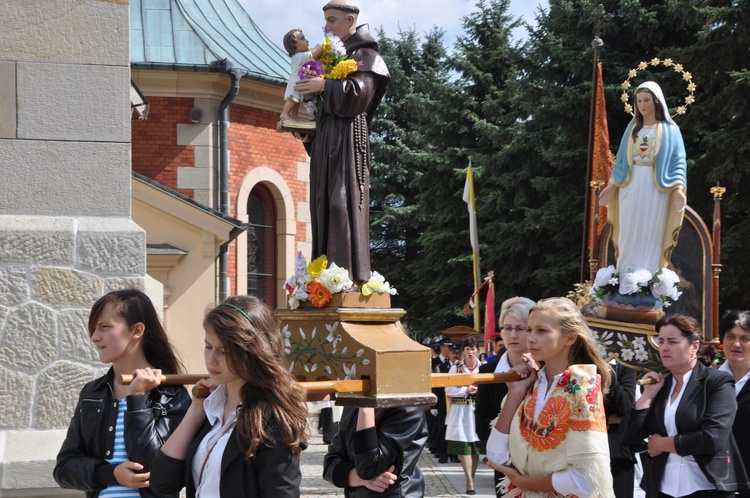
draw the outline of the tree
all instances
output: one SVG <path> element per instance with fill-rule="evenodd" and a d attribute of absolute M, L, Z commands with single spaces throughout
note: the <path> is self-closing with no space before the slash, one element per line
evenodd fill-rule
<path fill-rule="evenodd" d="M 460 312 L 472 290 L 471 259 L 466 208 L 461 198 L 469 156 L 474 163 L 483 272 L 495 270 L 498 300 L 517 294 L 537 298 L 566 294 L 579 279 L 583 223 L 593 52 L 593 26 L 586 21 L 600 3 L 589 0 L 550 0 L 548 10 L 540 10 L 523 46 L 512 45 L 508 34 L 518 23 L 507 15 L 508 0 L 478 1 L 476 11 L 464 18 L 463 33 L 449 57 L 429 40 L 420 49 L 413 35 L 383 44 L 395 77 L 373 149 L 382 182 L 376 189 L 374 228 L 378 262 L 398 279 L 411 329 L 427 336 L 456 323 L 471 323 Z M 724 201 L 722 297 L 724 306 L 746 309 L 750 290 L 744 284 L 750 275 L 745 241 L 750 237 L 750 198 L 744 192 L 750 176 L 746 158 L 750 157 L 750 102 L 746 97 L 750 88 L 750 0 L 674 0 L 609 0 L 603 6 L 615 18 L 603 26 L 601 51 L 612 148 L 615 153 L 630 116 L 623 112 L 620 84 L 641 61 L 670 58 L 685 65 L 698 85 L 697 100 L 686 115 L 678 117 L 688 153 L 688 202 L 710 225 L 713 203 L 707 189 L 718 181 L 728 188 Z M 652 78 L 662 86 L 671 109 L 685 103 L 685 81 L 666 68 L 649 68 L 639 72 L 635 85 Z"/>
<path fill-rule="evenodd" d="M 409 284 L 415 280 L 415 263 L 422 257 L 423 251 L 419 239 L 432 222 L 432 216 L 418 207 L 419 184 L 424 175 L 430 175 L 440 150 L 440 137 L 434 132 L 435 112 L 449 90 L 449 74 L 446 68 L 446 50 L 442 42 L 443 32 L 435 28 L 421 40 L 413 30 L 399 33 L 399 39 L 389 39 L 381 32 L 379 36 L 380 52 L 391 72 L 392 82 L 373 122 L 372 132 L 371 209 L 371 246 L 373 268 L 383 273 L 400 293 L 391 300 L 394 306 L 408 308 L 421 297 L 419 290 Z M 418 315 L 409 313 L 405 320 L 408 325 Z M 420 329 L 411 327 L 413 335 L 420 335 Z"/>
<path fill-rule="evenodd" d="M 578 279 L 582 236 L 589 109 L 592 64 L 591 27 L 586 23 L 588 2 L 552 0 L 549 12 L 538 12 L 537 28 L 531 29 L 518 63 L 518 76 L 509 84 L 504 96 L 509 100 L 509 114 L 506 119 L 505 140 L 495 140 L 498 148 L 488 151 L 487 163 L 492 165 L 483 181 L 488 194 L 481 207 L 482 235 L 491 248 L 485 255 L 485 268 L 494 269 L 498 279 L 497 290 L 498 298 L 523 295 L 536 299 L 553 295 L 565 295 Z"/>
<path fill-rule="evenodd" d="M 747 193 L 750 182 L 750 169 L 748 165 L 750 154 L 750 102 L 747 97 L 750 92 L 750 2 L 744 0 L 731 2 L 705 1 L 691 9 L 682 8 L 695 19 L 693 23 L 698 26 L 695 43 L 687 46 L 679 54 L 680 60 L 689 61 L 694 80 L 699 84 L 698 100 L 685 117 L 686 126 L 692 131 L 694 146 L 688 153 L 694 155 L 689 172 L 689 201 L 710 225 L 713 202 L 708 192 L 710 187 L 718 182 L 727 189 L 722 205 L 722 249 L 721 300 L 723 309 L 747 309 L 750 301 L 750 289 L 747 285 L 750 275 L 748 261 L 747 242 L 750 238 L 750 197 Z"/>
<path fill-rule="evenodd" d="M 468 163 L 470 156 L 477 167 L 475 185 L 478 199 L 482 198 L 485 187 L 482 182 L 486 170 L 485 159 L 497 152 L 506 137 L 504 130 L 515 120 L 508 112 L 511 100 L 506 93 L 506 84 L 516 76 L 517 49 L 510 45 L 509 33 L 518 24 L 507 13 L 509 0 L 485 1 L 477 2 L 477 10 L 463 19 L 464 35 L 459 37 L 450 59 L 450 68 L 454 75 L 449 91 L 443 92 L 433 112 L 428 150 L 433 151 L 429 174 L 422 175 L 417 182 L 420 212 L 430 214 L 432 222 L 419 239 L 422 250 L 421 257 L 415 263 L 415 277 L 408 289 L 416 297 L 408 310 L 420 330 L 432 333 L 456 324 L 470 324 L 471 320 L 463 317 L 463 307 L 473 290 L 471 251 L 467 208 L 462 198 Z M 480 253 L 490 250 L 480 235 Z"/>

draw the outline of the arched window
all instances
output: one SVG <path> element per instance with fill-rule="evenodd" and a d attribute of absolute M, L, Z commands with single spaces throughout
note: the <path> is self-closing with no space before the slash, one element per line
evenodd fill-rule
<path fill-rule="evenodd" d="M 275 225 L 276 215 L 272 196 L 268 190 L 261 185 L 256 185 L 251 192 L 248 199 L 247 209 L 249 224 L 247 232 L 247 293 L 263 299 L 267 305 L 273 309 L 277 308 L 275 287 L 277 270 L 276 267 L 276 229 Z"/>

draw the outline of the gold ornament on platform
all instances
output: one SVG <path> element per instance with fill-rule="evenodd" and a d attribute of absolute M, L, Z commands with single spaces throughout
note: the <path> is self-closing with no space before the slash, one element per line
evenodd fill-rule
<path fill-rule="evenodd" d="M 685 99 L 685 104 L 677 108 L 677 111 L 671 117 L 673 118 L 678 115 L 684 115 L 687 111 L 687 107 L 695 102 L 695 98 L 694 94 L 697 87 L 692 80 L 692 74 L 684 70 L 683 64 L 675 64 L 673 60 L 669 58 L 663 59 L 653 58 L 650 62 L 641 61 L 636 68 L 629 71 L 627 79 L 621 85 L 622 91 L 621 100 L 624 104 L 624 111 L 634 116 L 634 109 L 630 103 L 630 99 L 627 91 L 632 87 L 631 80 L 637 76 L 639 71 L 645 70 L 650 66 L 657 66 L 662 65 L 668 68 L 670 67 L 677 73 L 682 75 L 682 79 L 687 82 L 687 87 L 688 95 Z"/>

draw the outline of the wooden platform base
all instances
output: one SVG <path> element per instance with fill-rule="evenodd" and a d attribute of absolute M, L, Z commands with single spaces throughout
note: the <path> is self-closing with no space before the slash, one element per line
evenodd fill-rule
<path fill-rule="evenodd" d="M 406 314 L 403 309 L 383 307 L 385 299 L 390 307 L 390 296 L 377 294 L 361 299 L 353 293 L 349 296 L 341 295 L 340 306 L 335 307 L 333 301 L 323 308 L 276 309 L 276 314 L 279 320 L 292 373 L 301 381 L 312 381 L 346 379 L 370 379 L 370 390 L 365 393 L 338 393 L 336 405 L 375 407 L 430 405 L 437 401 L 431 390 L 430 349 L 412 340 L 399 320 Z"/>
<path fill-rule="evenodd" d="M 596 307 L 598 317 L 607 320 L 619 322 L 653 325 L 664 315 L 663 311 L 652 309 L 629 309 L 618 307 L 611 307 L 601 304 Z"/>

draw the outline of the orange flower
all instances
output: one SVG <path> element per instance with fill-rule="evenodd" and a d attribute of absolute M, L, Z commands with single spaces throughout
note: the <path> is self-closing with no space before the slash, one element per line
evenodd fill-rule
<path fill-rule="evenodd" d="M 548 399 L 536 423 L 533 422 L 533 409 L 532 403 L 527 403 L 525 408 L 519 412 L 521 431 L 522 437 L 534 448 L 538 451 L 543 451 L 556 448 L 565 440 L 569 429 L 569 421 L 571 414 L 571 409 L 565 397 L 553 397 Z M 527 408 L 531 408 L 530 413 Z"/>
<path fill-rule="evenodd" d="M 313 303 L 314 306 L 320 308 L 326 305 L 331 300 L 332 296 L 331 292 L 319 281 L 315 281 L 308 284 L 306 290 L 309 296 L 309 300 Z"/>

